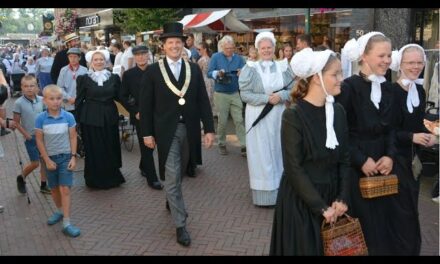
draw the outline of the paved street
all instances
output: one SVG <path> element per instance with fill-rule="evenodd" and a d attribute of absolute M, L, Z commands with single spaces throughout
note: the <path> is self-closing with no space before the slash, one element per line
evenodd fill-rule
<path fill-rule="evenodd" d="M 18 193 L 16 187 L 16 177 L 19 173 L 19 166 L 13 133 L 0 138 L 7 155 L 4 159 L 0 159 L 0 204 L 5 206 L 4 212 L 0 214 L 0 255 L 267 255 L 269 251 L 273 209 L 256 208 L 252 203 L 246 159 L 240 156 L 235 135 L 228 136 L 230 155 L 220 157 L 216 147 L 203 151 L 204 164 L 197 169 L 197 178 L 183 178 L 183 192 L 189 216 L 186 229 L 191 233 L 192 243 L 188 249 L 176 243 L 175 229 L 169 213 L 165 208 L 165 196 L 163 191 L 154 190 L 148 187 L 145 178 L 141 177 L 138 168 L 139 147 L 135 144 L 133 151 L 129 153 L 122 145 L 123 165 L 122 171 L 127 182 L 120 187 L 108 190 L 93 190 L 85 187 L 82 172 L 83 160 L 79 161 L 72 191 L 72 214 L 71 221 L 81 229 L 81 235 L 77 238 L 69 238 L 61 233 L 61 222 L 53 226 L 47 226 L 46 221 L 55 208 L 50 196 L 39 193 L 39 173 L 33 173 L 28 179 L 28 188 L 31 204 L 27 204 L 26 196 Z M 423 236 L 422 255 L 439 255 L 439 206 L 430 200 L 430 189 L 434 179 L 423 177 L 420 198 L 420 217 Z M 28 161 L 24 145 L 20 141 L 19 146 L 21 155 Z"/>

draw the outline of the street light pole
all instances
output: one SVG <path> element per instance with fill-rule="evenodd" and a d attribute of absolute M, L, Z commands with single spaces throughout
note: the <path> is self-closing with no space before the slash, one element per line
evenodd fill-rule
<path fill-rule="evenodd" d="M 307 8 L 305 14 L 305 32 L 306 34 L 310 34 L 310 8 Z"/>

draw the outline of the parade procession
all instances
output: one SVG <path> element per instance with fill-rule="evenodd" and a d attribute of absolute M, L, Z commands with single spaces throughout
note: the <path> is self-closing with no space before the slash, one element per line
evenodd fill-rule
<path fill-rule="evenodd" d="M 438 8 L 81 8 L 0 8 L 0 256 L 340 256 L 439 256 L 439 59 L 440 49 Z"/>

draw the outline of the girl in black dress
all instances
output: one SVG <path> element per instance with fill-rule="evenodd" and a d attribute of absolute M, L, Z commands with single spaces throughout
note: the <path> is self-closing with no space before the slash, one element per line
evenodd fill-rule
<path fill-rule="evenodd" d="M 387 175 L 394 172 L 394 160 L 396 152 L 395 139 L 395 133 L 393 129 L 394 115 L 393 111 L 394 103 L 394 96 L 390 84 L 386 82 L 384 76 L 391 63 L 391 41 L 380 32 L 371 32 L 362 36 L 357 40 L 349 40 L 344 47 L 344 52 L 350 55 L 351 61 L 359 61 L 360 67 L 359 75 L 354 75 L 344 80 L 341 93 L 336 99 L 343 105 L 347 114 L 348 123 L 352 172 L 351 178 L 350 215 L 359 218 L 370 255 L 390 255 L 394 254 L 392 249 L 395 239 L 389 229 L 392 221 L 399 221 L 391 212 L 393 205 L 391 196 L 384 196 L 370 199 L 362 198 L 359 187 L 359 178 L 378 175 L 378 174 Z"/>
<path fill-rule="evenodd" d="M 125 180 L 120 171 L 122 165 L 118 126 L 118 112 L 114 100 L 120 101 L 119 96 L 121 84 L 119 76 L 111 73 L 105 69 L 105 64 L 108 59 L 109 53 L 105 50 L 90 51 L 86 55 L 86 59 L 90 64 L 90 69 L 87 75 L 77 76 L 77 95 L 75 106 L 82 132 L 85 152 L 85 164 L 84 175 L 86 186 L 94 188 L 105 189 L 116 187 L 125 182 Z"/>
<path fill-rule="evenodd" d="M 429 133 L 423 124 L 423 120 L 425 112 L 426 95 L 423 86 L 423 79 L 418 79 L 426 61 L 426 57 L 423 48 L 416 44 L 409 44 L 394 52 L 393 53 L 391 69 L 399 72 L 399 77 L 397 82 L 393 84 L 396 102 L 396 120 L 397 150 L 396 163 L 400 165 L 396 167 L 397 173 L 399 177 L 399 194 L 393 197 L 395 204 L 393 208 L 393 213 L 399 220 L 392 223 L 392 228 L 391 230 L 396 238 L 395 251 L 396 255 L 420 255 L 421 242 L 420 225 L 418 217 L 418 206 L 419 186 L 418 175 L 413 175 L 412 164 L 412 160 L 417 157 L 418 150 L 419 146 L 432 146 L 435 141 L 435 136 Z"/>
<path fill-rule="evenodd" d="M 342 77 L 341 63 L 330 50 L 313 52 L 309 47 L 295 54 L 292 60 L 292 68 L 295 75 L 301 78 L 292 94 L 295 104 L 283 112 L 281 132 L 282 150 L 284 171 L 281 180 L 275 210 L 270 251 L 270 255 L 323 255 L 323 244 L 320 233 L 321 226 L 323 219 L 333 224 L 347 210 L 349 166 L 348 133 L 345 113 L 342 106 L 334 102 L 333 96 L 339 94 Z"/>

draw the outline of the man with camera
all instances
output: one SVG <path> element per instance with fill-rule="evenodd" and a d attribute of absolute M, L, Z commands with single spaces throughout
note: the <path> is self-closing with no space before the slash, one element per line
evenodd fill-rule
<path fill-rule="evenodd" d="M 239 93 L 238 75 L 240 74 L 240 69 L 245 65 L 243 58 L 235 53 L 234 54 L 235 44 L 233 39 L 230 35 L 226 35 L 219 41 L 219 45 L 222 51 L 214 54 L 211 59 L 208 70 L 208 77 L 215 80 L 214 93 L 214 103 L 217 107 L 218 113 L 218 127 L 217 131 L 219 135 L 219 151 L 221 155 L 227 155 L 228 153 L 226 147 L 226 126 L 229 114 L 230 113 L 233 119 L 236 130 L 236 133 L 241 146 L 241 155 L 246 157 L 246 152 L 245 131 L 242 113 L 243 105 Z"/>

